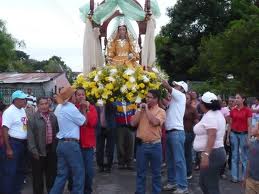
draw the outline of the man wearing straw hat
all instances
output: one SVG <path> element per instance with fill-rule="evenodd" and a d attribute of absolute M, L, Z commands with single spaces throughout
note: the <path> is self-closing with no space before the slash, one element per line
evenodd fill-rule
<path fill-rule="evenodd" d="M 73 177 L 73 186 L 71 194 L 82 194 L 84 189 L 84 177 L 85 179 L 84 170 L 84 165 L 79 143 L 79 128 L 87 122 L 85 115 L 86 110 L 81 109 L 80 113 L 71 100 L 74 95 L 75 91 L 73 88 L 69 87 L 67 88 L 63 88 L 57 96 L 56 99 L 59 105 L 54 113 L 56 114 L 59 126 L 59 132 L 57 133 L 57 137 L 59 141 L 57 147 L 58 167 L 57 174 L 54 185 L 51 190 L 49 194 L 58 194 L 63 193 L 64 187 L 67 180 L 71 173 Z"/>

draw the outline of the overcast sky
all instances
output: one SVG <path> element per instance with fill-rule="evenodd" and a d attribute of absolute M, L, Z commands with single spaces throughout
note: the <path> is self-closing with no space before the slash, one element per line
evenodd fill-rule
<path fill-rule="evenodd" d="M 24 50 L 32 58 L 39 60 L 46 60 L 54 55 L 59 56 L 65 61 L 67 65 L 71 67 L 73 71 L 82 71 L 82 51 L 84 27 L 84 23 L 80 20 L 79 13 L 79 8 L 88 1 L 82 0 L 0 0 L 0 18 L 6 22 L 7 29 L 16 39 L 25 41 L 26 47 Z M 157 27 L 156 32 L 158 33 L 161 27 L 167 23 L 169 19 L 166 15 L 166 8 L 174 5 L 177 0 L 158 0 L 162 16 L 157 21 Z M 144 5 L 144 0 L 140 0 L 141 4 Z"/>

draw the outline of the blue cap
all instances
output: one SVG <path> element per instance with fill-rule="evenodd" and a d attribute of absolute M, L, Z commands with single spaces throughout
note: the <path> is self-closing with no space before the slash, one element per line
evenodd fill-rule
<path fill-rule="evenodd" d="M 12 97 L 12 101 L 17 98 L 20 99 L 26 99 L 27 95 L 22 91 L 20 90 L 16 90 L 18 91 L 13 92 Z"/>

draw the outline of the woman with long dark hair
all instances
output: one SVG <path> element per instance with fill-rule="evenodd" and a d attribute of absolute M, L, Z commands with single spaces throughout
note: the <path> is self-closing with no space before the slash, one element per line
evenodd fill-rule
<path fill-rule="evenodd" d="M 236 94 L 235 102 L 236 106 L 236 107 L 231 110 L 230 113 L 230 122 L 229 127 L 230 125 L 228 132 L 230 140 L 232 153 L 231 168 L 231 173 L 232 179 L 230 180 L 234 183 L 236 183 L 240 181 L 243 181 L 245 177 L 246 168 L 247 164 L 248 144 L 248 140 L 250 135 L 251 123 L 252 112 L 250 108 L 247 107 L 246 100 L 245 96 L 241 94 Z M 242 169 L 240 173 L 239 170 L 239 164 L 240 160 L 242 164 Z"/>
<path fill-rule="evenodd" d="M 193 156 L 192 158 L 193 147 L 194 135 L 195 137 L 193 130 L 194 125 L 199 122 L 199 117 L 197 109 L 192 106 L 191 95 L 190 93 L 186 93 L 186 105 L 184 117 L 184 124 L 185 138 L 185 142 L 184 146 L 185 150 L 186 166 L 187 170 L 187 178 L 189 181 L 192 177 L 192 162 Z"/>
<path fill-rule="evenodd" d="M 204 114 L 200 122 L 195 125 L 194 128 L 195 137 L 193 146 L 195 151 L 200 152 L 201 159 L 200 166 L 200 187 L 204 194 L 219 194 L 219 183 L 220 171 L 226 159 L 226 154 L 223 141 L 225 132 L 226 123 L 225 119 L 223 115 L 220 111 L 221 107 L 216 95 L 210 92 L 206 92 L 201 98 L 200 107 Z"/>

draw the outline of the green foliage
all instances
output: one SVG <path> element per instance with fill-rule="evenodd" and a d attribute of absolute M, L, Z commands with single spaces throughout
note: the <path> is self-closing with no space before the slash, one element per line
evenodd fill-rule
<path fill-rule="evenodd" d="M 255 4 L 257 2 L 253 0 L 232 0 L 231 18 L 231 20 L 247 19 L 252 15 L 258 15 L 259 13 L 259 9 L 258 9 Z"/>
<path fill-rule="evenodd" d="M 239 89 L 249 94 L 255 94 L 258 89 L 259 83 L 259 38 L 259 15 L 251 15 L 249 18 L 240 20 L 232 21 L 229 26 L 225 31 L 225 32 L 218 35 L 203 39 L 200 50 L 199 64 L 192 69 L 192 73 L 199 72 L 201 70 L 207 72 L 208 77 L 214 77 L 218 80 L 225 81 L 228 74 L 232 74 L 234 77 L 234 79 L 240 81 L 240 85 L 235 89 Z"/>
<path fill-rule="evenodd" d="M 170 23 L 163 27 L 159 35 L 156 39 L 158 63 L 168 72 L 168 74 L 176 79 L 197 79 L 201 78 L 189 73 L 188 71 L 197 61 L 199 54 L 198 48 L 202 37 L 212 34 L 213 35 L 223 31 L 230 20 L 230 7 L 229 0 L 179 0 L 173 8 L 168 9 L 168 15 L 170 18 Z"/>
<path fill-rule="evenodd" d="M 1 19 L 0 21 L 0 72 L 1 72 L 5 71 L 8 67 L 9 64 L 12 60 L 15 54 L 14 50 L 15 46 L 15 41 L 13 37 L 9 34 L 8 34 L 4 23 Z"/>
<path fill-rule="evenodd" d="M 44 69 L 45 72 L 66 72 L 66 76 L 67 76 L 69 82 L 72 83 L 73 83 L 73 76 L 72 69 L 66 65 L 64 61 L 63 62 L 61 58 L 56 56 L 52 56 L 47 62 L 43 69 Z"/>
<path fill-rule="evenodd" d="M 216 94 L 223 94 L 226 96 L 232 96 L 236 94 L 237 90 L 237 89 L 240 85 L 240 81 L 234 80 L 228 80 L 222 81 L 215 79 L 211 79 L 213 80 L 206 81 L 199 83 L 191 83 L 191 89 L 198 92 L 200 94 L 202 94 L 208 91 L 214 92 Z"/>
<path fill-rule="evenodd" d="M 258 88 L 259 84 L 259 74 L 258 70 L 259 58 L 259 33 L 258 28 L 259 22 L 258 18 L 259 14 L 259 0 L 179 0 L 173 8 L 168 9 L 168 15 L 170 18 L 170 23 L 163 27 L 160 33 L 156 38 L 158 63 L 175 79 L 205 81 L 202 85 L 196 86 L 198 90 L 204 90 L 213 89 L 219 92 L 230 93 L 230 90 L 240 90 L 249 94 L 254 94 Z M 234 75 L 234 80 L 227 80 L 227 75 Z"/>

